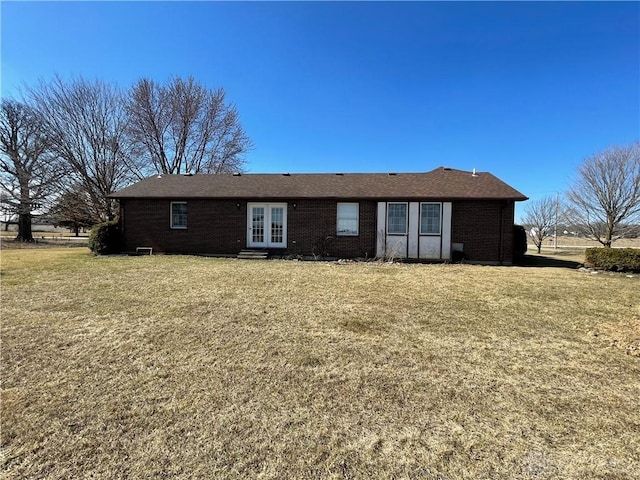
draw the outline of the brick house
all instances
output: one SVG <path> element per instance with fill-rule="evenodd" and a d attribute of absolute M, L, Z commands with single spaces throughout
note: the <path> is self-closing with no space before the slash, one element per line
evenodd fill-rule
<path fill-rule="evenodd" d="M 489 173 L 475 173 L 441 167 L 426 173 L 352 174 L 296 174 L 160 175 L 148 178 L 112 194 L 120 203 L 120 221 L 124 251 L 135 252 L 138 247 L 152 247 L 154 252 L 194 254 L 236 254 L 245 249 L 263 249 L 278 255 L 314 255 L 340 257 L 387 257 L 447 261 L 462 255 L 470 262 L 511 264 L 513 251 L 514 202 L 526 200 L 525 196 Z"/>

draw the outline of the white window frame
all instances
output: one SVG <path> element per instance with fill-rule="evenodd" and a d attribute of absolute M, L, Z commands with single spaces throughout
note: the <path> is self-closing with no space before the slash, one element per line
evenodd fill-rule
<path fill-rule="evenodd" d="M 408 221 L 409 207 L 408 202 L 388 202 L 386 208 L 386 219 L 387 235 L 408 235 Z M 404 232 L 391 232 L 389 229 L 389 216 L 391 209 L 391 205 L 405 205 L 405 211 Z"/>
<path fill-rule="evenodd" d="M 442 217 L 443 211 L 441 202 L 421 202 L 419 212 L 419 234 L 422 236 L 438 236 L 442 234 Z M 439 213 L 438 232 L 427 232 L 423 231 L 423 218 L 422 213 L 424 205 L 438 205 L 439 209 Z"/>
<path fill-rule="evenodd" d="M 180 229 L 182 230 L 187 229 L 188 221 L 188 206 L 187 211 L 184 215 L 185 215 L 185 225 L 177 224 L 174 221 L 174 205 L 187 205 L 187 201 L 176 201 L 174 202 L 170 202 L 170 229 Z"/>
<path fill-rule="evenodd" d="M 247 248 L 287 248 L 287 236 L 288 222 L 287 217 L 288 207 L 287 203 L 247 203 Z M 253 232 L 252 209 L 256 207 L 264 209 L 264 234 L 262 242 L 253 242 Z M 271 237 L 272 233 L 272 213 L 274 208 L 283 208 L 283 219 L 282 242 L 273 242 Z"/>
<path fill-rule="evenodd" d="M 337 202 L 336 221 L 336 232 L 337 236 L 359 236 L 359 203 L 355 202 Z M 351 221 L 355 220 L 356 228 L 355 232 L 349 232 L 341 231 L 340 226 L 341 220 L 347 220 Z M 340 214 L 340 206 L 356 206 L 355 219 L 352 217 L 345 217 L 344 212 L 342 216 Z"/>

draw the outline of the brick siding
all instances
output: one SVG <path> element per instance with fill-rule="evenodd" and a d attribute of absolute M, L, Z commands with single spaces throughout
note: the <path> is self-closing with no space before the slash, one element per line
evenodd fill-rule
<path fill-rule="evenodd" d="M 261 203 L 260 200 L 237 201 L 229 200 L 187 200 L 187 229 L 170 229 L 170 200 L 122 199 L 121 222 L 123 229 L 124 251 L 133 252 L 140 246 L 152 247 L 156 253 L 235 254 L 247 246 L 247 203 Z M 372 201 L 361 201 L 359 211 L 360 224 L 358 236 L 336 236 L 337 201 L 323 200 L 270 200 L 269 203 L 287 203 L 287 249 L 272 249 L 274 253 L 308 255 L 324 255 L 344 257 L 370 257 L 375 255 L 375 241 L 376 203 Z"/>
<path fill-rule="evenodd" d="M 121 212 L 124 252 L 134 252 L 138 246 L 151 247 L 159 253 L 216 254 L 236 254 L 247 246 L 247 204 L 264 202 L 260 200 L 188 200 L 187 229 L 170 229 L 170 200 L 154 199 L 123 199 Z M 346 258 L 375 256 L 377 201 L 359 201 L 359 236 L 336 236 L 337 200 L 273 200 L 267 203 L 287 203 L 287 249 L 271 249 L 273 253 L 300 255 L 325 255 Z M 453 201 L 452 214 L 452 243 L 464 243 L 464 252 L 467 260 L 512 263 L 514 205 L 512 201 Z M 503 228 L 501 251 L 500 244 L 501 215 Z"/>
<path fill-rule="evenodd" d="M 471 261 L 493 262 L 511 264 L 513 259 L 513 241 L 514 201 L 459 201 L 453 203 L 452 212 L 452 243 L 463 243 L 465 257 Z M 499 230 L 502 224 L 502 239 Z"/>
<path fill-rule="evenodd" d="M 133 199 L 122 202 L 121 219 L 124 238 L 124 250 L 128 252 L 135 251 L 138 246 L 152 247 L 154 252 L 173 253 L 236 253 L 246 245 L 246 205 L 238 208 L 235 201 L 221 201 L 193 200 L 187 201 L 187 229 L 171 229 L 170 224 L 170 200 L 143 200 Z"/>
<path fill-rule="evenodd" d="M 303 200 L 289 203 L 288 216 L 288 252 L 305 255 L 314 254 L 348 258 L 357 257 L 371 257 L 375 256 L 376 241 L 375 237 L 376 213 L 376 201 L 359 201 L 359 236 L 336 236 L 337 220 L 337 201 L 317 200 Z M 297 208 L 291 207 L 295 203 Z"/>

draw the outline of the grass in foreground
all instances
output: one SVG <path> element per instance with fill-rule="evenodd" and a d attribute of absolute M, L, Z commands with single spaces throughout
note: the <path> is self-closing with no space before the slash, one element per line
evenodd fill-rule
<path fill-rule="evenodd" d="M 6 478 L 418 478 L 430 479 L 493 478 L 633 479 L 640 470 L 640 361 L 593 334 L 605 325 L 640 324 L 639 279 L 616 275 L 591 275 L 564 268 L 362 264 L 346 265 L 276 261 L 244 261 L 181 257 L 91 257 L 85 249 L 3 250 L 2 255 L 2 471 Z"/>

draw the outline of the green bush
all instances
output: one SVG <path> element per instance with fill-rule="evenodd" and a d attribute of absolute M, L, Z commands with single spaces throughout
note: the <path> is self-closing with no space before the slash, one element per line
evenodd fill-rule
<path fill-rule="evenodd" d="M 611 271 L 617 271 L 621 272 L 625 271 L 636 272 L 640 272 L 640 250 L 629 248 L 588 248 L 585 253 L 586 265 L 590 267 Z"/>
<path fill-rule="evenodd" d="M 526 254 L 527 250 L 527 235 L 524 227 L 520 225 L 514 225 L 513 232 L 513 252 L 514 260 L 520 260 Z"/>
<path fill-rule="evenodd" d="M 120 239 L 118 222 L 115 220 L 94 225 L 91 230 L 88 241 L 88 245 L 91 251 L 96 255 L 119 253 L 120 249 Z"/>

